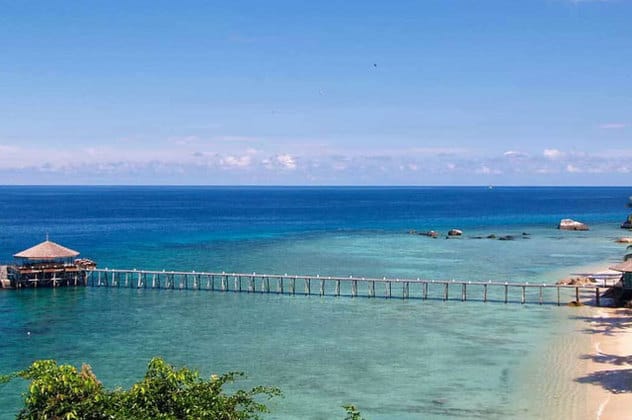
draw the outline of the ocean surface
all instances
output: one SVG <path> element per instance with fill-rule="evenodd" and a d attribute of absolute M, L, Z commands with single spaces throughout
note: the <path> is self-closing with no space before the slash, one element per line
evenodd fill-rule
<path fill-rule="evenodd" d="M 249 376 L 237 385 L 267 384 L 281 387 L 285 397 L 271 401 L 269 419 L 343 419 L 342 404 L 356 404 L 367 419 L 415 418 L 542 418 L 555 411 L 576 410 L 583 391 L 573 379 L 573 358 L 559 358 L 559 352 L 582 343 L 573 308 L 549 305 L 362 298 L 242 294 L 202 291 L 70 288 L 51 290 L 0 291 L 0 374 L 27 367 L 34 359 L 48 358 L 77 365 L 87 361 L 106 386 L 128 386 L 141 377 L 150 358 L 159 354 L 172 363 L 197 368 L 205 375 L 240 370 Z M 48 233 L 51 239 L 97 261 L 99 267 L 151 269 L 366 276 L 551 283 L 581 267 L 620 260 L 625 248 L 612 241 L 623 234 L 619 226 L 630 210 L 624 207 L 632 188 L 429 188 L 159 187 L 0 187 L 0 261 L 10 261 L 13 254 L 44 240 Z M 21 406 L 22 381 L 0 386 L 0 418 L 12 418 Z M 408 234 L 409 229 L 446 231 L 452 227 L 464 230 L 463 238 L 446 240 Z M 591 225 L 589 232 L 566 232 L 555 229 L 560 219 L 570 217 Z M 474 238 L 491 234 L 516 236 L 513 241 Z"/>

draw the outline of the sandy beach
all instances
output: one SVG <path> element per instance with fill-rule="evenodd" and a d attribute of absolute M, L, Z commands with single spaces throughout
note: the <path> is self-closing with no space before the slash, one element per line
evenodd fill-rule
<path fill-rule="evenodd" d="M 590 387 L 587 391 L 588 399 L 588 413 L 595 413 L 591 418 L 606 420 L 613 420 L 632 419 L 632 310 L 616 308 L 593 308 L 588 316 L 584 318 L 585 327 L 583 331 L 591 335 L 591 347 L 587 353 L 581 356 L 588 363 L 580 364 L 585 370 L 576 380 Z"/>

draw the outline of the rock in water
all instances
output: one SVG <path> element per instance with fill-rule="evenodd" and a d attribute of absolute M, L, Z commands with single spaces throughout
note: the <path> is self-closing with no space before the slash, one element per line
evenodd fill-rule
<path fill-rule="evenodd" d="M 460 236 L 464 233 L 461 230 L 457 229 L 452 229 L 448 231 L 448 236 Z"/>
<path fill-rule="evenodd" d="M 589 230 L 589 228 L 586 224 L 570 219 L 562 219 L 558 225 L 558 229 L 565 230 L 581 231 L 585 231 Z"/>
<path fill-rule="evenodd" d="M 632 237 L 623 237 L 618 239 L 614 242 L 625 244 L 632 244 Z"/>
<path fill-rule="evenodd" d="M 632 214 L 630 215 L 629 215 L 626 221 L 621 224 L 621 228 L 624 229 L 632 229 Z"/>

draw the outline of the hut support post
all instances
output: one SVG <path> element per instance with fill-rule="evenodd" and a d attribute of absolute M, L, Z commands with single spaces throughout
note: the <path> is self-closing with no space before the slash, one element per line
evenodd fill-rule
<path fill-rule="evenodd" d="M 483 302 L 487 303 L 487 296 L 488 288 L 487 284 L 484 284 L 483 287 Z"/>
<path fill-rule="evenodd" d="M 600 291 L 599 287 L 596 287 L 595 292 L 595 298 L 596 306 L 599 307 L 600 307 Z"/>

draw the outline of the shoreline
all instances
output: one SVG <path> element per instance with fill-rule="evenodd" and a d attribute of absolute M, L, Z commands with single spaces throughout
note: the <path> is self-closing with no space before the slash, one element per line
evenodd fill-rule
<path fill-rule="evenodd" d="M 599 420 L 617 420 L 632 419 L 632 350 L 632 309 L 610 307 L 604 306 L 598 307 L 593 305 L 589 299 L 584 311 L 577 316 L 578 329 L 576 333 L 587 334 L 589 338 L 576 361 L 576 372 L 574 380 L 579 385 L 586 396 L 586 412 L 587 418 Z M 605 263 L 582 268 L 589 272 L 600 273 L 613 273 Z"/>
<path fill-rule="evenodd" d="M 590 335 L 590 347 L 586 353 L 581 356 L 586 362 L 576 381 L 588 385 L 588 412 L 594 414 L 593 418 L 600 420 L 611 420 L 632 419 L 632 353 L 632 310 L 621 308 L 591 308 L 590 316 L 583 321 L 584 331 Z"/>

